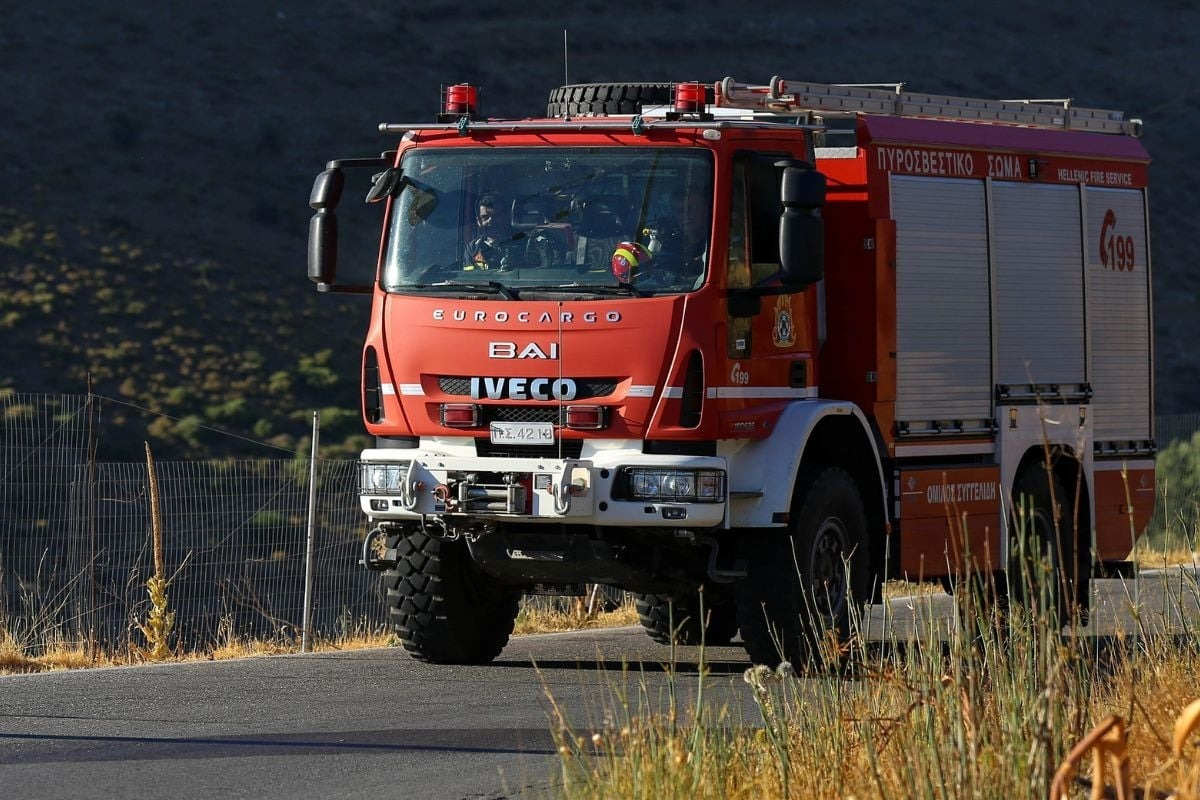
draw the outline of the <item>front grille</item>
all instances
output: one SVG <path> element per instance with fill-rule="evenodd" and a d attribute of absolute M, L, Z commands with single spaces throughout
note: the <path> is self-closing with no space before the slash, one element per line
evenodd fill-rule
<path fill-rule="evenodd" d="M 577 391 L 575 400 L 581 400 L 608 397 L 615 393 L 618 382 L 617 378 L 585 378 L 575 380 Z M 459 376 L 439 376 L 438 381 L 439 389 L 445 394 L 451 396 L 471 396 L 471 378 Z"/>
<path fill-rule="evenodd" d="M 562 425 L 559 406 L 496 406 L 486 405 L 482 406 L 484 424 L 491 422 L 515 422 L 519 423 L 538 422 L 547 422 L 557 425 Z"/>
<path fill-rule="evenodd" d="M 470 383 L 471 379 L 466 377 L 457 377 L 445 376 L 438 379 L 439 390 L 448 395 L 459 396 L 470 396 Z"/>
<path fill-rule="evenodd" d="M 574 459 L 579 458 L 582 450 L 582 440 L 578 439 L 559 440 L 552 446 L 539 446 L 494 444 L 486 438 L 475 439 L 477 456 L 482 457 L 537 458 L 567 458 Z"/>

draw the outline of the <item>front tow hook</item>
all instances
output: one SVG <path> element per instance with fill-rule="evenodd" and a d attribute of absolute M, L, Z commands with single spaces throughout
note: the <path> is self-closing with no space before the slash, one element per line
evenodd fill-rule
<path fill-rule="evenodd" d="M 386 558 L 387 549 L 386 544 L 386 532 L 379 526 L 370 531 L 364 540 L 362 554 L 359 564 L 369 570 L 376 571 L 385 571 L 395 567 L 397 563 L 396 558 Z"/>

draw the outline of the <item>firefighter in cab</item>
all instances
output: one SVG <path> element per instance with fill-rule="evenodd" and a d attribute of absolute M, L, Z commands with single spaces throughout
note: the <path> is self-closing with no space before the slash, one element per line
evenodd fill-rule
<path fill-rule="evenodd" d="M 513 231 L 509 217 L 499 196 L 493 193 L 482 195 L 479 201 L 476 219 L 475 237 L 469 241 L 466 248 L 464 270 L 505 270 L 516 266 L 518 243 Z"/>

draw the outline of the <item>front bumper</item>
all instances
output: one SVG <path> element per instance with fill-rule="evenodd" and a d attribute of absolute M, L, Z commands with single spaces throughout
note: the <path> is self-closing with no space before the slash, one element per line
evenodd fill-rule
<path fill-rule="evenodd" d="M 500 458 L 441 453 L 428 448 L 364 450 L 360 467 L 360 500 L 363 511 L 375 521 L 417 520 L 429 516 L 468 519 L 638 527 L 716 527 L 724 524 L 727 509 L 726 462 L 722 457 L 678 455 L 648 455 L 633 449 L 596 450 L 585 458 Z M 647 475 L 661 477 L 669 485 L 686 487 L 670 497 L 634 497 L 630 485 L 630 470 L 642 476 L 643 486 Z M 704 476 L 704 490 L 695 489 L 687 496 L 687 475 Z M 719 493 L 712 490 L 719 474 Z"/>

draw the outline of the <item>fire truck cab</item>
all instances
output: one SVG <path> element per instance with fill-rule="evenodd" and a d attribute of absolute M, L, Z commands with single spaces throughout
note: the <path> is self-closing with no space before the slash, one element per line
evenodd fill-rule
<path fill-rule="evenodd" d="M 768 83 L 581 85 L 555 89 L 545 117 L 519 120 L 480 119 L 475 87 L 449 86 L 437 123 L 380 125 L 399 145 L 380 158 L 331 161 L 313 186 L 308 275 L 322 291 L 363 292 L 372 302 L 362 362 L 362 411 L 377 446 L 362 452 L 359 496 L 372 525 L 362 562 L 381 572 L 390 612 L 407 651 L 435 664 L 492 661 L 507 643 L 522 594 L 568 592 L 597 582 L 636 593 L 642 623 L 656 641 L 727 643 L 737 634 L 756 663 L 806 658 L 827 630 L 846 635 L 855 605 L 876 600 L 886 579 L 936 580 L 964 574 L 1003 575 L 1027 552 L 1049 564 L 1056 612 L 1086 606 L 1088 578 L 1120 564 L 1153 511 L 1154 491 L 1147 155 L 1136 136 L 1140 122 L 1068 103 L 980 100 L 915 94 L 891 88 L 805 84 L 775 78 Z M 381 203 L 384 220 L 376 280 L 369 286 L 338 285 L 336 209 L 348 170 L 372 175 L 366 200 Z M 1034 593 L 1014 581 L 1009 591 L 1035 603 Z"/>

